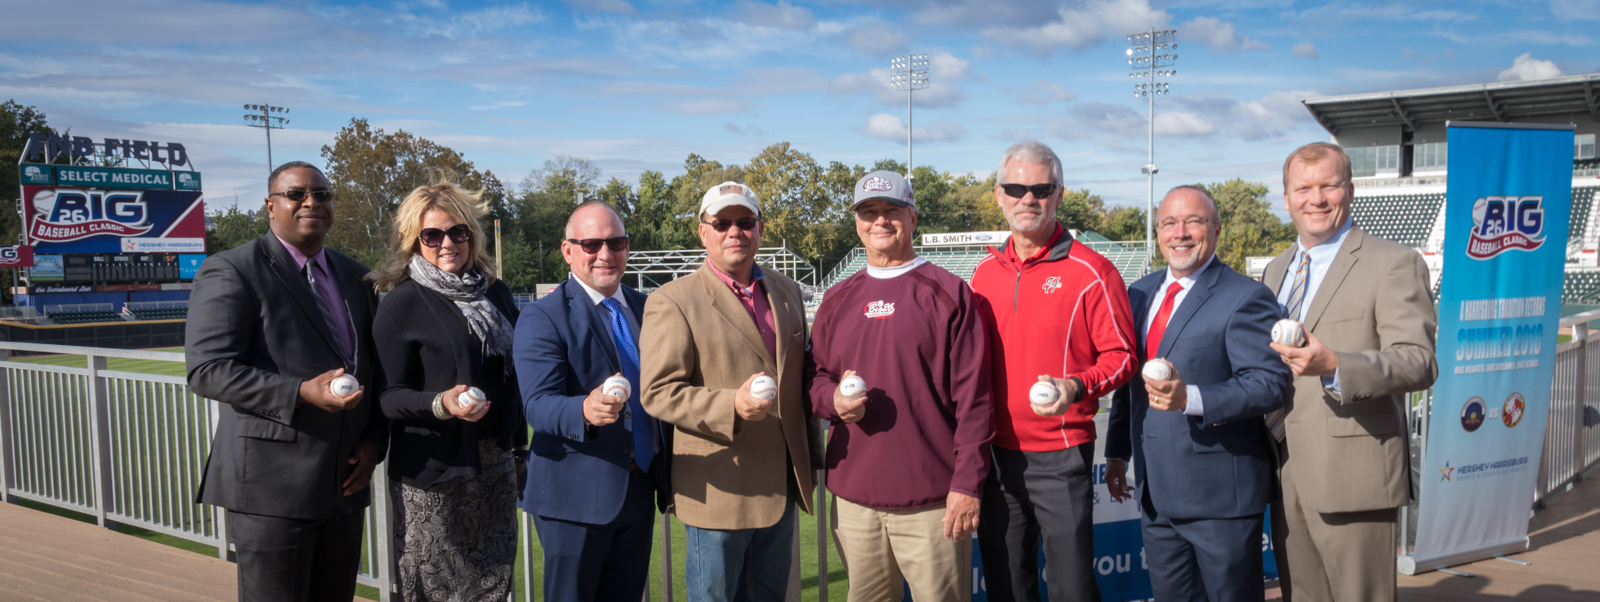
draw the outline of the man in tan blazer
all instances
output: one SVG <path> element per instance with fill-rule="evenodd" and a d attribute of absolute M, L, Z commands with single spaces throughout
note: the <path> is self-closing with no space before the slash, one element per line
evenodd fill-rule
<path fill-rule="evenodd" d="M 802 386 L 807 334 L 798 284 L 774 270 L 762 270 L 755 262 L 763 227 L 756 195 L 741 183 L 725 182 L 708 190 L 701 203 L 699 235 L 707 251 L 707 262 L 697 272 L 661 287 L 646 301 L 641 354 L 642 404 L 647 413 L 676 428 L 672 453 L 672 487 L 677 516 L 687 527 L 686 582 L 689 600 L 697 602 L 785 600 L 795 564 L 796 505 L 810 513 L 813 489 L 813 419 Z M 764 401 L 751 394 L 751 383 L 762 374 L 776 380 L 777 396 Z"/>
<path fill-rule="evenodd" d="M 1268 264 L 1263 280 L 1276 294 L 1287 318 L 1302 321 L 1308 342 L 1303 348 L 1272 344 L 1295 374 L 1294 391 L 1282 414 L 1268 414 L 1267 425 L 1278 441 L 1282 500 L 1273 505 L 1273 534 L 1285 601 L 1385 602 L 1396 599 L 1396 509 L 1410 502 L 1410 489 L 1405 394 L 1430 387 L 1438 375 L 1435 354 L 1436 317 L 1425 262 L 1417 251 L 1366 233 L 1350 219 L 1354 195 L 1349 157 L 1339 146 L 1315 142 L 1293 151 L 1284 164 L 1285 202 L 1299 235 L 1298 242 Z"/>

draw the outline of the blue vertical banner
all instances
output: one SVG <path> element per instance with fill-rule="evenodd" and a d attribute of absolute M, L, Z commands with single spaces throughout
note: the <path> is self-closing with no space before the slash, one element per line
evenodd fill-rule
<path fill-rule="evenodd" d="M 1411 556 L 1401 558 L 1401 572 L 1418 573 L 1525 550 L 1530 509 L 1539 468 L 1551 393 L 1570 215 L 1574 133 L 1569 125 L 1478 123 L 1447 123 L 1448 163 L 1443 271 L 1441 276 L 1437 351 L 1439 376 L 1434 388 L 1423 465 L 1416 546 Z"/>

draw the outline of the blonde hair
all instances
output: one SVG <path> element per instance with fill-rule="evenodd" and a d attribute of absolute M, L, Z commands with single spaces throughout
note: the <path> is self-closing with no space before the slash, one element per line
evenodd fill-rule
<path fill-rule="evenodd" d="M 1298 148 L 1289 155 L 1283 164 L 1283 179 L 1287 195 L 1289 172 L 1292 164 L 1298 161 L 1308 165 L 1319 163 L 1331 155 L 1336 159 L 1338 171 L 1343 176 L 1343 185 L 1349 185 L 1353 180 L 1352 164 L 1348 154 L 1344 149 L 1337 145 L 1324 142 L 1314 142 Z"/>
<path fill-rule="evenodd" d="M 492 285 L 494 278 L 491 261 L 486 249 L 487 241 L 479 220 L 488 210 L 481 191 L 468 191 L 452 183 L 445 182 L 416 188 L 403 200 L 395 213 L 389 244 L 390 252 L 388 262 L 378 274 L 376 285 L 378 289 L 390 289 L 408 279 L 408 267 L 412 256 L 418 253 L 421 245 L 419 237 L 423 218 L 428 211 L 438 209 L 446 212 L 457 222 L 468 226 L 471 236 L 471 246 L 466 269 L 480 271 Z"/>

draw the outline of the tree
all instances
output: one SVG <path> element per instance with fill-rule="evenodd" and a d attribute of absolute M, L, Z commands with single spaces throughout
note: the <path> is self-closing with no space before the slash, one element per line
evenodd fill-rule
<path fill-rule="evenodd" d="M 326 243 L 371 267 L 377 267 L 385 262 L 389 235 L 393 228 L 393 213 L 403 199 L 415 188 L 440 182 L 451 182 L 472 190 L 483 187 L 483 176 L 455 150 L 400 130 L 391 135 L 370 125 L 365 119 L 355 118 L 335 136 L 334 144 L 322 146 L 321 153 L 327 164 L 324 170 L 336 197 L 335 218 Z"/>
<path fill-rule="evenodd" d="M 1106 213 L 1103 199 L 1086 189 L 1064 191 L 1061 203 L 1056 213 L 1057 221 L 1069 229 L 1099 232 L 1103 227 L 1103 218 Z"/>
<path fill-rule="evenodd" d="M 595 192 L 601 175 L 600 169 L 589 159 L 570 155 L 557 155 L 545 160 L 542 168 L 532 170 L 522 181 L 522 189 L 550 193 L 572 199 L 574 207 L 577 202 L 577 192 L 582 189 L 587 195 Z"/>
<path fill-rule="evenodd" d="M 635 250 L 662 250 L 692 248 L 698 244 L 694 224 L 688 218 L 678 215 L 675 209 L 675 199 L 670 185 L 660 171 L 646 170 L 639 177 L 634 211 L 624 216 L 624 224 L 631 238 L 631 247 Z"/>
<path fill-rule="evenodd" d="M 214 227 L 205 233 L 207 253 L 214 254 L 231 249 L 254 239 L 265 235 L 269 228 L 269 220 L 264 206 L 257 210 L 241 209 L 236 206 L 231 206 L 225 211 L 215 211 L 210 214 Z"/>
<path fill-rule="evenodd" d="M 793 149 L 789 143 L 781 142 L 769 146 L 750 160 L 745 169 L 745 182 L 759 197 L 764 221 L 763 246 L 772 247 L 783 245 L 804 257 L 814 257 L 829 246 L 828 228 L 819 226 L 829 222 L 830 198 L 822 184 L 823 170 L 809 154 Z"/>
<path fill-rule="evenodd" d="M 0 105 L 0 193 L 8 195 L 20 191 L 17 166 L 30 133 L 41 132 L 52 132 L 47 123 L 46 115 L 32 106 L 24 106 L 11 99 Z M 8 246 L 22 243 L 22 223 L 17 211 L 0 209 L 0 246 Z M 11 268 L 0 269 L 0 278 L 7 282 L 11 281 Z M 10 299 L 9 287 L 3 296 Z"/>
<path fill-rule="evenodd" d="M 1101 221 L 1101 229 L 1096 231 L 1111 240 L 1122 241 L 1144 241 L 1146 230 L 1146 215 L 1144 209 L 1133 207 L 1117 207 L 1106 212 Z"/>
<path fill-rule="evenodd" d="M 1296 234 L 1292 224 L 1286 224 L 1271 212 L 1270 205 L 1266 199 L 1268 188 L 1265 184 L 1248 182 L 1237 177 L 1228 181 L 1201 186 L 1216 200 L 1222 229 L 1217 248 L 1217 255 L 1222 262 L 1242 273 L 1246 273 L 1246 258 L 1254 256 L 1274 256 L 1292 244 Z"/>

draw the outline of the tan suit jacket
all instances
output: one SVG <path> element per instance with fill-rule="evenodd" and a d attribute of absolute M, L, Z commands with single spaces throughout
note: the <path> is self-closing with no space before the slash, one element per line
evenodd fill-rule
<path fill-rule="evenodd" d="M 1405 394 L 1431 387 L 1437 376 L 1435 341 L 1437 318 L 1430 290 L 1428 269 L 1421 255 L 1412 249 L 1366 233 L 1353 225 L 1305 313 L 1304 327 L 1337 354 L 1340 392 L 1325 389 L 1319 376 L 1296 377 L 1285 423 L 1288 454 L 1282 470 L 1291 471 L 1302 505 L 1321 514 L 1397 508 L 1410 502 L 1410 489 Z M 1269 263 L 1262 280 L 1277 294 L 1299 247 L 1292 246 Z"/>
<path fill-rule="evenodd" d="M 677 515 L 686 525 L 719 530 L 761 528 L 775 525 L 785 512 L 789 476 L 798 483 L 801 509 L 811 513 L 811 495 L 815 487 L 813 453 L 821 446 L 802 384 L 807 338 L 802 297 L 796 283 L 773 269 L 763 269 L 763 282 L 776 324 L 777 358 L 770 357 L 749 313 L 729 288 L 704 265 L 693 274 L 666 284 L 648 297 L 641 329 L 641 402 L 647 413 L 677 428 L 673 444 L 672 486 Z M 779 383 L 777 401 L 764 420 L 749 422 L 737 416 L 734 404 L 736 390 L 756 372 L 765 372 Z"/>

